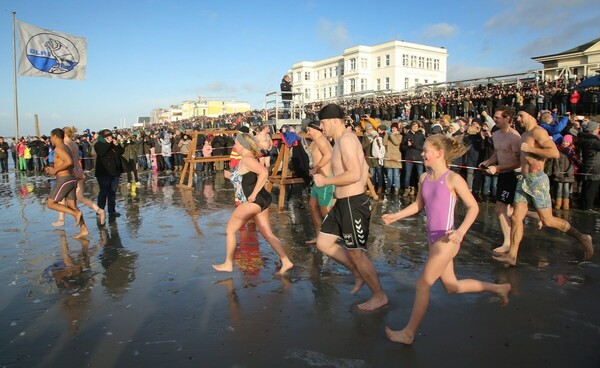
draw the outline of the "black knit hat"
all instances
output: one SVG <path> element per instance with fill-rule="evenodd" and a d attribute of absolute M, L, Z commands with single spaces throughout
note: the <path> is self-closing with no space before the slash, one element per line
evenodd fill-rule
<path fill-rule="evenodd" d="M 335 104 L 332 103 L 325 106 L 320 110 L 319 115 L 319 120 L 330 119 L 343 119 L 345 118 L 345 114 L 343 110 L 339 105 Z"/>
<path fill-rule="evenodd" d="M 525 104 L 527 105 L 523 105 L 519 110 L 519 111 L 523 111 L 527 113 L 532 116 L 532 117 L 537 119 L 537 109 L 535 105 L 531 104 Z"/>

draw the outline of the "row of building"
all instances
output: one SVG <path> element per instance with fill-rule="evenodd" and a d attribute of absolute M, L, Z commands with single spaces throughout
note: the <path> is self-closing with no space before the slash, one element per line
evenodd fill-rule
<path fill-rule="evenodd" d="M 381 93 L 397 93 L 410 90 L 423 85 L 444 85 L 447 81 L 447 63 L 448 53 L 445 48 L 394 40 L 389 42 L 371 46 L 358 45 L 344 50 L 343 54 L 317 61 L 302 61 L 294 64 L 288 71 L 293 86 L 294 100 L 300 103 L 347 98 L 361 95 L 366 92 Z M 600 72 L 600 37 L 587 43 L 559 53 L 531 58 L 544 66 L 539 70 L 530 72 L 538 77 L 539 81 L 587 77 Z M 150 118 L 150 122 L 173 121 L 203 116 L 210 117 L 247 111 L 251 108 L 247 102 L 199 97 L 198 101 L 185 101 L 180 105 L 165 109 L 155 109 Z"/>

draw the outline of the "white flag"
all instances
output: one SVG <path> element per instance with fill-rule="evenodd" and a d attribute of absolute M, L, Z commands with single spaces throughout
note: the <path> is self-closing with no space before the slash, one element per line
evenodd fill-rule
<path fill-rule="evenodd" d="M 84 80 L 85 78 L 87 59 L 87 42 L 85 38 L 43 29 L 24 23 L 17 21 L 20 35 L 19 48 L 20 46 L 19 71 L 20 75 L 26 76 Z"/>

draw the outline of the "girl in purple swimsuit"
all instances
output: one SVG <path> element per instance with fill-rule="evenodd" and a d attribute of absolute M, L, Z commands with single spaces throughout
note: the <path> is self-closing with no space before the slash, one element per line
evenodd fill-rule
<path fill-rule="evenodd" d="M 416 284 L 416 296 L 409 322 L 402 331 L 394 331 L 386 326 L 386 334 L 391 341 L 408 345 L 412 344 L 418 327 L 428 307 L 430 290 L 435 281 L 440 278 L 446 291 L 452 293 L 480 292 L 485 291 L 495 293 L 500 297 L 502 305 L 507 305 L 511 284 L 493 284 L 472 279 L 458 280 L 454 274 L 453 259 L 457 254 L 465 234 L 475 220 L 479 211 L 478 205 L 464 180 L 460 175 L 449 170 L 448 165 L 455 158 L 464 154 L 468 148 L 461 143 L 440 134 L 436 134 L 427 138 L 422 154 L 424 166 L 429 170 L 419 178 L 419 189 L 416 201 L 407 207 L 396 213 L 383 215 L 382 220 L 388 224 L 418 213 L 422 208 L 426 209 L 429 247 L 429 257 Z M 457 196 L 464 202 L 467 212 L 461 225 L 454 230 L 454 212 Z"/>

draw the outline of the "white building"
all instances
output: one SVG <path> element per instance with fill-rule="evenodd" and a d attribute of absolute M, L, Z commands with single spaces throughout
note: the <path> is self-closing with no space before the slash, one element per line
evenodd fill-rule
<path fill-rule="evenodd" d="M 368 91 L 397 92 L 421 85 L 445 82 L 447 74 L 447 50 L 442 47 L 435 47 L 402 41 L 393 41 L 373 46 L 366 46 L 360 45 L 346 49 L 342 55 L 316 61 L 304 61 L 294 64 L 292 69 L 288 71 L 291 77 L 294 91 L 303 93 L 305 102 L 340 98 L 363 94 Z"/>

